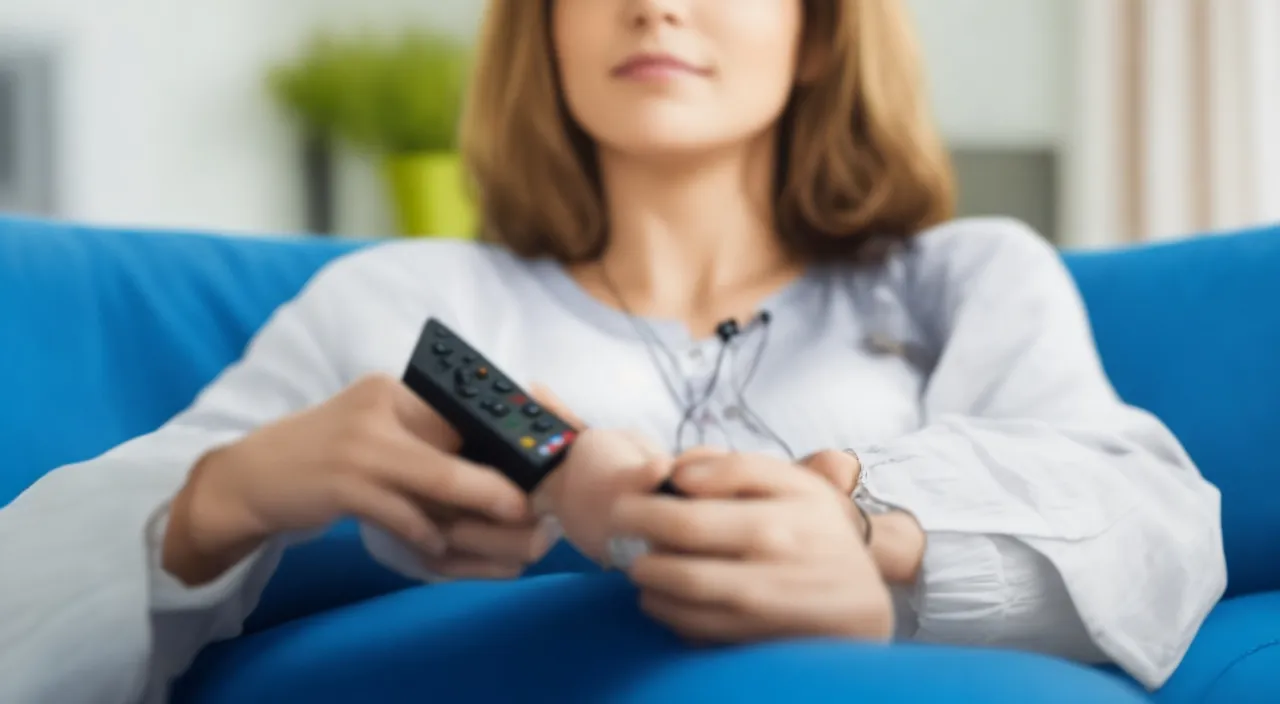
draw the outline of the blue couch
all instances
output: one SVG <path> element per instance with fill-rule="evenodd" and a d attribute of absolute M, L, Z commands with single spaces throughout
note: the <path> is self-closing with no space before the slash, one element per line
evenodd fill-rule
<path fill-rule="evenodd" d="M 723 701 L 1243 702 L 1280 702 L 1280 501 L 1280 461 L 1270 444 L 1280 426 L 1280 228 L 1112 252 L 1067 255 L 1086 299 L 1108 371 L 1123 397 L 1158 414 L 1178 434 L 1208 477 L 1222 489 L 1230 585 L 1226 599 L 1211 615 L 1184 663 L 1165 688 L 1151 695 L 1111 668 L 1086 668 L 1048 658 L 987 650 L 809 641 L 720 649 L 690 649 L 638 613 L 630 587 L 616 575 L 596 573 L 575 553 L 561 546 L 524 580 L 497 584 L 411 585 L 369 561 L 349 524 L 289 553 L 241 638 L 209 648 L 177 687 L 174 700 L 196 702 L 310 701 L 690 702 Z M 202 234 L 115 231 L 21 219 L 0 219 L 0 507 L 52 468 L 89 457 L 155 427 L 189 403 L 197 391 L 238 355 L 253 332 L 323 264 L 365 243 L 309 239 L 228 238 Z"/>

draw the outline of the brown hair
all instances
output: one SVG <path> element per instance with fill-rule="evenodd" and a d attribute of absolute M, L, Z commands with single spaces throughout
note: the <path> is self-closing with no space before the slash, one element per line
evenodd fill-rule
<path fill-rule="evenodd" d="M 901 0 L 805 0 L 805 32 L 802 61 L 819 61 L 814 78 L 796 86 L 780 127 L 778 170 L 774 181 L 776 226 L 788 249 L 803 260 L 877 261 L 894 245 L 952 216 L 955 194 L 950 161 L 927 110 L 916 42 Z M 550 256 L 565 262 L 592 260 L 603 252 L 608 232 L 593 142 L 572 119 L 562 98 L 551 39 L 550 0 L 491 0 L 480 40 L 478 60 L 463 121 L 461 145 L 482 214 L 482 236 L 526 257 Z"/>

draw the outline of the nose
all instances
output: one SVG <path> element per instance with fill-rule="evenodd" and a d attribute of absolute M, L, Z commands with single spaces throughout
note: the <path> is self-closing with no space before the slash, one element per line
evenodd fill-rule
<path fill-rule="evenodd" d="M 680 3 L 674 0 L 635 0 L 627 4 L 628 24 L 636 29 L 653 29 L 663 26 L 682 26 L 685 21 L 684 12 L 679 8 Z"/>

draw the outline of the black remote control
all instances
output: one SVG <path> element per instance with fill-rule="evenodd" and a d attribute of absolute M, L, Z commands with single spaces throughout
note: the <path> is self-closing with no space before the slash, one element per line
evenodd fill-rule
<path fill-rule="evenodd" d="M 444 417 L 463 438 L 461 456 L 473 462 L 492 467 L 502 472 L 525 491 L 530 492 L 563 461 L 577 434 L 571 425 L 541 406 L 505 374 L 440 321 L 433 318 L 428 320 L 404 375 L 405 384 Z"/>

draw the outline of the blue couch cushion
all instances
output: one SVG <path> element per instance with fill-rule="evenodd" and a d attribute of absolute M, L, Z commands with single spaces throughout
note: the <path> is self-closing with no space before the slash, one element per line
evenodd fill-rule
<path fill-rule="evenodd" d="M 1170 426 L 1207 477 L 1221 489 L 1223 496 L 1223 525 L 1229 571 L 1229 596 L 1280 588 L 1280 513 L 1275 495 L 1280 491 L 1280 455 L 1271 444 L 1280 424 L 1280 249 L 1280 227 L 1224 236 L 1213 236 L 1122 251 L 1071 255 L 1066 259 L 1085 297 L 1105 367 L 1123 398 L 1154 413 Z"/>
<path fill-rule="evenodd" d="M 640 613 L 634 591 L 617 574 L 551 576 L 488 584 L 452 584 L 406 590 L 294 622 L 208 651 L 179 687 L 173 701 L 194 704 L 301 701 L 316 704 L 332 702 L 610 702 L 615 704 L 745 702 L 914 702 L 1082 704 L 1135 704 L 1148 700 L 1138 689 L 1117 678 L 1051 658 L 1004 651 L 916 646 L 887 647 L 828 640 L 795 641 L 736 648 L 690 648 Z"/>
<path fill-rule="evenodd" d="M 0 506 L 5 505 L 46 472 L 67 463 L 89 459 L 130 438 L 153 430 L 183 408 L 227 365 L 240 356 L 248 340 L 276 307 L 295 294 L 320 265 L 356 246 L 351 243 L 311 239 L 256 239 L 118 231 L 32 221 L 0 219 L 0 447 L 4 449 L 0 477 Z"/>
<path fill-rule="evenodd" d="M 1206 621 L 1180 667 L 1154 698 L 1158 704 L 1240 704 L 1280 702 L 1280 591 L 1234 598 L 1221 603 Z"/>

